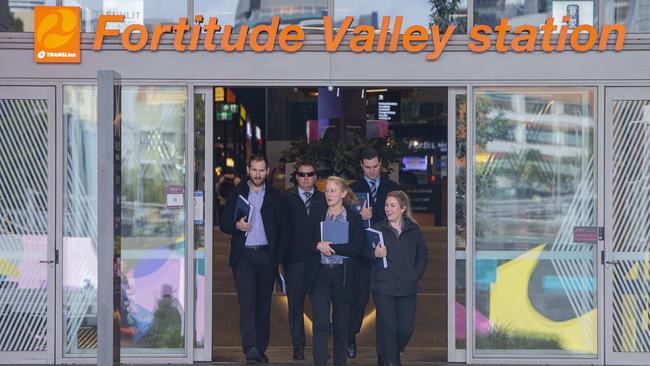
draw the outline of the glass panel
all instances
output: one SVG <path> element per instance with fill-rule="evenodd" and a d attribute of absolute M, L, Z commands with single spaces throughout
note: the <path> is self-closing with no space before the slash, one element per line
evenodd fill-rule
<path fill-rule="evenodd" d="M 121 215 L 122 241 L 122 321 L 121 344 L 126 354 L 147 353 L 183 354 L 186 298 L 185 235 L 185 208 L 187 199 L 184 192 L 186 165 L 186 89 L 181 87 L 123 86 L 121 95 L 122 127 L 122 211 Z"/>
<path fill-rule="evenodd" d="M 96 86 L 64 86 L 63 111 L 66 138 L 65 157 L 66 173 L 64 177 L 64 228 L 62 254 L 63 282 L 63 315 L 65 342 L 64 355 L 72 355 L 95 354 L 97 345 L 97 202 L 98 195 L 97 144 L 97 97 Z"/>
<path fill-rule="evenodd" d="M 194 175 L 195 177 L 194 188 L 195 201 L 201 203 L 202 217 L 198 217 L 195 209 L 194 226 L 195 280 L 195 294 L 194 299 L 195 303 L 194 348 L 204 348 L 205 326 L 205 281 L 206 277 L 205 268 L 205 171 L 205 122 L 206 118 L 205 113 L 206 99 L 204 94 L 194 94 L 194 116 L 195 128 L 194 155 Z"/>
<path fill-rule="evenodd" d="M 475 326 L 475 356 L 512 355 L 541 356 L 566 355 L 595 356 L 597 351 L 597 311 L 596 244 L 574 242 L 574 228 L 581 226 L 596 227 L 595 142 L 595 93 L 590 89 L 532 89 L 477 89 L 475 96 L 475 152 L 474 165 L 475 199 L 473 211 L 475 216 L 475 262 L 474 266 Z"/>
<path fill-rule="evenodd" d="M 389 27 L 392 31 L 396 15 L 403 16 L 402 32 L 411 25 L 418 25 L 426 27 L 431 23 L 439 25 L 445 30 L 448 25 L 454 24 L 457 28 L 454 34 L 465 33 L 467 29 L 467 0 L 453 0 L 439 1 L 417 0 L 398 1 L 382 0 L 360 0 L 356 1 L 334 1 L 334 19 L 336 24 L 340 24 L 346 16 L 355 16 L 353 25 L 362 24 L 372 25 L 378 30 L 381 26 L 383 16 L 392 16 Z"/>
<path fill-rule="evenodd" d="M 0 177 L 0 309 L 0 352 L 13 351 L 43 351 L 47 350 L 48 265 L 40 262 L 48 259 L 48 189 L 47 185 L 48 127 L 48 101 L 43 99 L 0 99 L 0 166 L 2 170 Z"/>
<path fill-rule="evenodd" d="M 272 16 L 280 16 L 281 24 L 296 24 L 304 28 L 323 28 L 323 16 L 327 15 L 327 0 L 265 0 L 249 1 L 227 0 L 223 1 L 203 0 L 194 0 L 194 14 L 199 14 L 207 18 L 216 16 L 222 25 L 230 24 L 237 28 L 242 25 L 253 26 L 259 24 L 270 24 Z"/>
<path fill-rule="evenodd" d="M 581 24 L 587 24 L 594 25 L 597 18 L 598 6 L 598 2 L 594 0 L 567 1 L 561 0 L 522 0 L 518 1 L 474 1 L 474 24 L 483 24 L 488 25 L 493 28 L 500 23 L 501 18 L 508 18 L 510 25 L 514 27 L 525 24 L 539 25 L 544 24 L 548 17 L 554 17 L 556 25 L 559 25 L 562 17 L 567 15 L 571 17 L 569 24 L 569 29 L 572 29 Z"/>
<path fill-rule="evenodd" d="M 628 32 L 632 33 L 643 32 L 650 32 L 650 1 L 646 0 L 606 0 L 606 18 L 607 24 L 619 23 L 625 25 Z"/>
<path fill-rule="evenodd" d="M 94 32 L 100 15 L 108 14 L 113 15 L 125 15 L 125 21 L 119 25 L 119 29 L 123 29 L 130 24 L 145 24 L 150 32 L 152 29 L 153 25 L 160 23 L 176 23 L 180 17 L 187 17 L 187 0 L 63 0 L 63 5 L 70 6 L 79 6 L 81 9 L 81 32 Z"/>
<path fill-rule="evenodd" d="M 467 172 L 466 155 L 467 148 L 466 131 L 467 95 L 456 95 L 456 102 L 456 202 L 455 231 L 456 243 L 455 248 L 456 252 L 455 275 L 455 319 L 456 349 L 466 349 L 466 334 L 467 330 L 466 321 L 466 235 L 466 193 L 467 183 L 466 176 Z"/>
<path fill-rule="evenodd" d="M 52 6 L 56 4 L 56 0 L 35 0 L 31 1 L 19 0 L 0 0 L 0 32 L 34 32 L 34 6 Z"/>
<path fill-rule="evenodd" d="M 650 352 L 650 327 L 649 323 L 650 293 L 648 286 L 650 282 L 650 245 L 648 239 L 650 232 L 650 198 L 647 193 L 650 172 L 649 168 L 650 156 L 650 100 L 625 100 L 613 102 L 613 198 L 613 239 L 612 258 L 616 263 L 613 267 L 613 352 Z"/>

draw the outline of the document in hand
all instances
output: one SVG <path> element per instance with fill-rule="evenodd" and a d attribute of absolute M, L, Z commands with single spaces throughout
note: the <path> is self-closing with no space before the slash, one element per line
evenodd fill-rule
<path fill-rule="evenodd" d="M 361 213 L 359 212 L 364 208 L 369 208 L 370 206 L 369 193 L 365 192 L 355 192 L 355 195 L 357 199 L 358 203 L 358 204 L 352 207 L 357 213 Z M 371 225 L 371 221 L 369 220 L 363 220 L 363 227 L 368 229 Z"/>
<path fill-rule="evenodd" d="M 331 221 L 323 221 L 320 223 L 321 235 L 321 241 L 328 241 L 334 244 L 347 244 L 349 241 L 349 232 L 348 230 L 349 226 L 349 222 Z"/>
<path fill-rule="evenodd" d="M 366 239 L 369 246 L 373 249 L 378 245 L 385 248 L 384 240 L 382 232 L 371 228 L 365 229 Z M 383 268 L 387 268 L 388 266 L 386 257 L 382 257 Z"/>
<path fill-rule="evenodd" d="M 236 201 L 235 208 L 233 216 L 233 220 L 236 222 L 240 220 L 242 217 L 246 217 L 246 221 L 249 222 L 250 220 L 250 213 L 252 210 L 252 204 L 250 204 L 248 200 L 241 195 L 238 195 Z"/>

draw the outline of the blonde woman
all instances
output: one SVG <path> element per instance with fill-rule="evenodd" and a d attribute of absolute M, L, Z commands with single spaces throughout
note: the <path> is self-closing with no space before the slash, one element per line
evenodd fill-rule
<path fill-rule="evenodd" d="M 305 275 L 306 291 L 310 296 L 313 324 L 313 350 L 314 364 L 318 366 L 327 365 L 328 351 L 328 341 L 330 329 L 330 308 L 332 308 L 333 338 L 333 357 L 334 365 L 345 365 L 347 361 L 347 337 L 349 317 L 349 307 L 358 288 L 359 261 L 364 250 L 365 240 L 361 216 L 348 206 L 354 204 L 355 196 L 341 177 L 329 177 L 326 183 L 325 194 L 327 205 L 319 207 L 319 212 L 314 216 L 311 223 L 313 236 L 307 249 L 310 254 L 306 262 Z M 321 221 L 331 221 L 348 222 L 348 244 L 335 244 L 321 240 L 320 226 Z"/>
<path fill-rule="evenodd" d="M 407 195 L 402 191 L 393 191 L 388 193 L 384 208 L 387 218 L 373 227 L 382 232 L 385 246 L 377 246 L 374 250 L 369 248 L 365 254 L 370 259 L 381 263 L 381 258 L 386 257 L 388 265 L 386 269 L 381 265 L 373 265 L 371 272 L 371 290 L 377 313 L 377 318 L 381 320 L 381 327 L 377 327 L 382 334 L 377 334 L 377 339 L 381 340 L 383 349 L 383 359 L 378 361 L 383 365 L 400 365 L 400 353 L 403 352 L 412 335 L 415 321 L 417 286 L 426 269 L 428 257 L 428 251 L 420 228 L 412 217 L 410 201 Z"/>

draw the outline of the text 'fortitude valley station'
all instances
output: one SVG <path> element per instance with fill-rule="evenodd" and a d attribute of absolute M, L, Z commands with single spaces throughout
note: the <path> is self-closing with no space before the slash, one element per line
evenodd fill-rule
<path fill-rule="evenodd" d="M 302 48 L 305 38 L 304 30 L 296 24 L 280 25 L 280 17 L 274 16 L 270 24 L 261 24 L 250 28 L 243 24 L 235 31 L 232 25 L 219 25 L 217 17 L 210 17 L 205 25 L 203 16 L 196 16 L 194 25 L 190 25 L 187 18 L 182 16 L 176 24 L 157 24 L 152 27 L 151 43 L 148 30 L 143 24 L 130 24 L 121 32 L 115 28 L 116 23 L 124 22 L 124 15 L 100 15 L 93 45 L 95 51 L 101 50 L 106 39 L 120 37 L 122 46 L 129 51 L 158 50 L 161 39 L 165 34 L 172 34 L 174 38 L 173 48 L 180 52 L 202 50 L 207 51 L 240 52 L 249 50 L 256 52 L 272 52 L 278 47 L 283 52 L 297 52 Z M 614 51 L 620 51 L 623 47 L 626 29 L 622 24 L 602 25 L 600 32 L 593 25 L 581 24 L 570 32 L 567 24 L 569 16 L 562 18 L 562 26 L 555 25 L 552 17 L 547 18 L 545 23 L 539 26 L 529 25 L 511 26 L 506 17 L 493 29 L 486 25 L 476 25 L 470 30 L 467 46 L 470 51 L 480 53 L 493 47 L 499 52 L 534 52 L 536 41 L 541 40 L 541 50 L 545 52 L 563 52 L 569 43 L 572 50 L 582 52 L 594 49 L 605 52 L 609 36 L 613 34 L 615 40 Z M 352 52 L 396 52 L 400 45 L 409 53 L 427 52 L 426 59 L 433 61 L 440 57 L 456 29 L 454 25 L 448 26 L 442 33 L 437 25 L 411 25 L 402 32 L 403 16 L 396 16 L 391 27 L 391 17 L 384 16 L 379 30 L 370 25 L 358 25 L 351 28 L 354 18 L 348 15 L 338 28 L 334 27 L 331 17 L 325 16 L 322 20 L 326 52 L 337 52 L 342 45 Z M 184 35 L 189 32 L 189 42 L 184 42 Z M 214 37 L 221 32 L 221 37 L 217 44 Z M 199 44 L 202 32 L 204 36 L 203 43 Z M 514 35 L 506 40 L 507 33 Z"/>

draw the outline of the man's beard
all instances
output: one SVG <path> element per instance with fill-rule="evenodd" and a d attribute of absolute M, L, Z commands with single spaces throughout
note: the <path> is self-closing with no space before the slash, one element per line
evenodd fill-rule
<path fill-rule="evenodd" d="M 265 178 L 252 178 L 251 176 L 250 180 L 252 184 L 258 187 L 263 186 L 265 182 Z M 255 182 L 258 181 L 259 181 L 259 183 Z"/>

